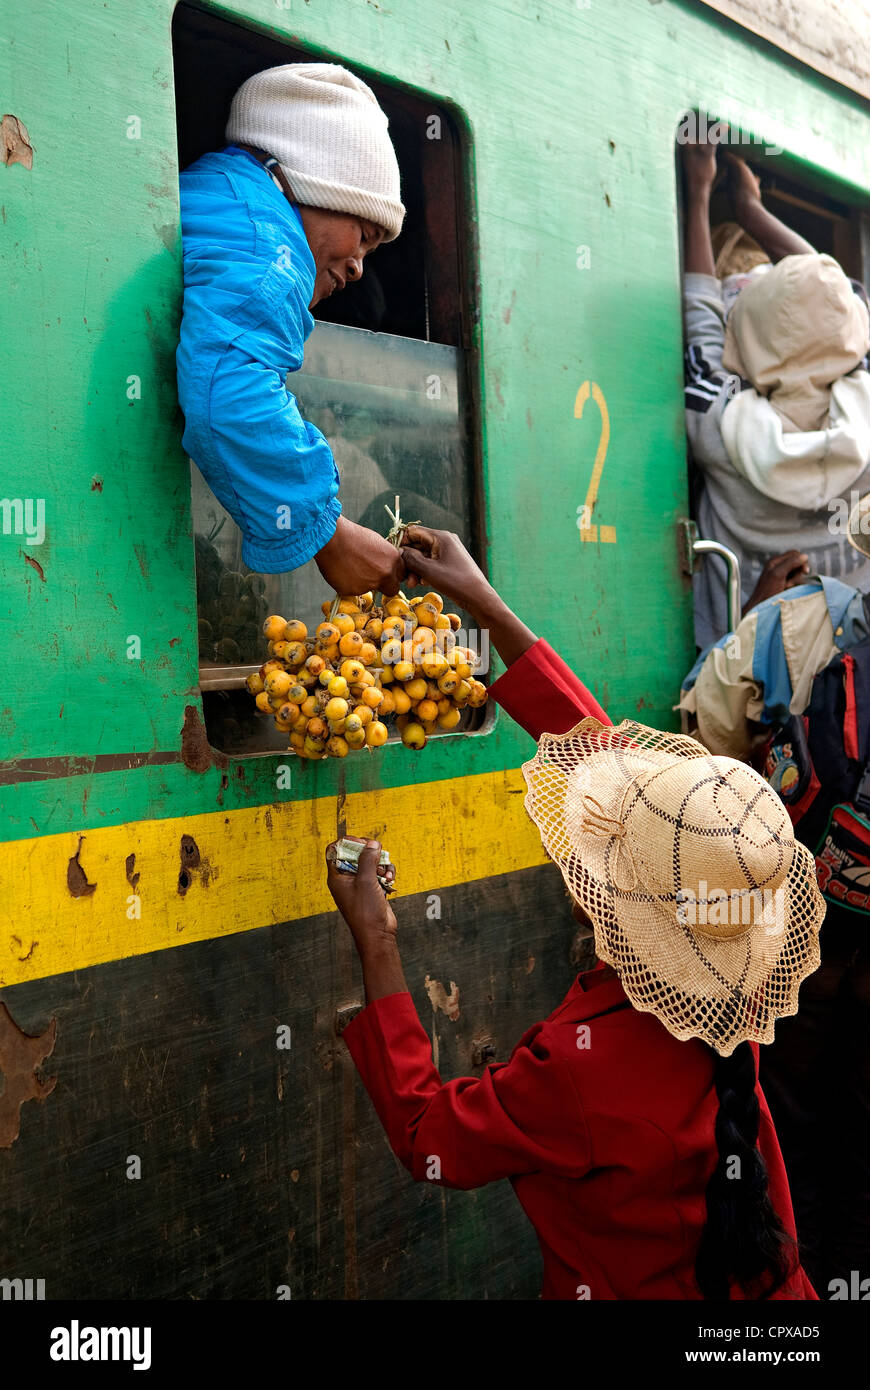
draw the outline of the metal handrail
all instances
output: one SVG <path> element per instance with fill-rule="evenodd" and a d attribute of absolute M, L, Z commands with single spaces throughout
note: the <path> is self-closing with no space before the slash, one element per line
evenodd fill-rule
<path fill-rule="evenodd" d="M 735 552 L 721 543 L 704 539 L 695 539 L 692 543 L 693 554 L 717 554 L 724 559 L 728 571 L 727 584 L 728 631 L 733 632 L 741 620 L 742 611 L 741 596 L 740 565 L 739 559 Z"/>

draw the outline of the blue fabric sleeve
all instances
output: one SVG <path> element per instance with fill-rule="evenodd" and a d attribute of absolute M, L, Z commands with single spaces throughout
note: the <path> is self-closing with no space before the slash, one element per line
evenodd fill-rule
<path fill-rule="evenodd" d="M 338 501 L 339 476 L 329 444 L 319 430 L 301 417 L 296 400 L 273 370 L 256 360 L 236 343 L 225 348 L 215 361 L 209 385 L 207 429 L 186 431 L 183 441 L 219 499 L 243 531 L 242 561 L 256 572 L 271 573 L 294 569 L 310 560 L 332 537 L 342 507 Z"/>
<path fill-rule="evenodd" d="M 752 664 L 752 677 L 763 687 L 764 703 L 760 722 L 768 724 L 781 723 L 789 717 L 789 708 L 793 690 L 782 638 L 781 615 L 781 603 L 773 599 L 758 605 L 756 609 L 757 619 L 755 643 Z M 802 586 L 791 591 L 793 595 L 804 590 L 810 586 Z"/>
<path fill-rule="evenodd" d="M 320 431 L 302 418 L 295 398 L 285 385 L 288 373 L 301 367 L 305 340 L 315 325 L 309 309 L 316 269 L 297 210 L 289 205 L 259 162 L 243 151 L 232 149 L 205 156 L 180 176 L 185 296 L 177 359 L 179 398 L 185 418 L 183 446 L 243 533 L 242 560 L 250 569 L 265 573 L 285 572 L 307 563 L 332 537 L 340 514 L 339 475 L 328 443 Z"/>

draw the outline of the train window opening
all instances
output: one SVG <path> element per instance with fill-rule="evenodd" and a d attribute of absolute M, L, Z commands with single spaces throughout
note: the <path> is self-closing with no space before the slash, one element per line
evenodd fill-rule
<path fill-rule="evenodd" d="M 179 169 L 226 144 L 224 131 L 232 95 L 249 76 L 269 66 L 304 61 L 342 62 L 371 86 L 387 117 L 401 172 L 402 198 L 407 210 L 401 236 L 367 256 L 362 280 L 314 306 L 315 329 L 306 342 L 304 366 L 286 382 L 302 412 L 328 438 L 340 475 L 343 514 L 384 534 L 391 524 L 385 510 L 399 494 L 403 518 L 455 531 L 476 551 L 475 440 L 469 393 L 471 325 L 464 260 L 463 151 L 457 124 L 445 106 L 384 84 L 343 56 L 306 51 L 183 2 L 174 13 L 173 34 Z M 293 572 L 255 575 L 241 561 L 241 533 L 191 462 L 192 504 L 195 531 L 200 682 L 210 743 L 224 751 L 254 755 L 286 748 L 286 738 L 254 710 L 243 680 L 267 658 L 261 620 L 271 612 L 300 618 L 310 626 L 319 619 L 326 586 L 313 561 Z M 484 727 L 486 710 L 466 710 L 456 732 Z"/>
<path fill-rule="evenodd" d="M 796 251 L 802 244 L 785 238 L 784 230 L 770 231 L 764 248 L 741 226 L 730 193 L 729 165 L 721 156 L 725 150 L 743 159 L 757 179 L 762 206 L 799 239 L 818 252 L 832 256 L 851 280 L 865 287 L 870 277 L 870 200 L 804 163 L 791 152 L 719 121 L 714 135 L 710 135 L 711 118 L 707 117 L 707 141 L 717 148 L 717 168 L 709 199 L 709 243 L 699 241 L 701 223 L 690 216 L 688 174 L 683 147 L 705 130 L 704 116 L 696 112 L 684 115 L 677 129 L 675 149 L 679 258 L 682 290 L 687 268 L 687 237 L 692 246 L 693 268 L 697 272 L 712 255 L 713 272 L 721 282 L 726 315 L 749 274 L 764 262 L 781 258 L 790 242 Z M 702 468 L 692 456 L 688 438 L 714 400 L 720 387 L 709 379 L 709 367 L 705 356 L 704 333 L 711 334 L 708 324 L 691 347 L 686 397 L 687 421 L 686 439 L 690 515 L 698 522 L 705 539 L 716 539 L 701 524 L 704 488 Z M 725 575 L 725 564 L 720 556 L 707 556 L 693 568 L 707 565 Z M 707 171 L 695 170 L 699 180 L 695 197 L 706 184 Z M 718 446 L 713 439 L 700 445 L 716 454 Z M 702 646 L 714 638 L 706 631 L 698 639 Z M 716 636 L 722 636 L 721 623 L 716 622 Z"/>
<path fill-rule="evenodd" d="M 743 158 L 760 180 L 762 201 L 769 210 L 820 252 L 833 256 L 851 278 L 866 282 L 870 272 L 868 235 L 870 205 L 859 207 L 848 200 L 850 195 L 838 185 L 806 167 L 788 151 L 778 149 L 754 134 L 750 140 L 745 132 L 718 123 L 722 137 L 718 146 Z M 734 221 L 724 170 L 720 170 L 710 198 L 710 222 L 716 247 L 716 229 Z M 704 130 L 700 117 L 696 127 L 684 117 L 678 129 L 675 153 L 681 268 L 685 235 L 685 202 L 680 160 L 686 130 Z"/>
<path fill-rule="evenodd" d="M 458 129 L 447 109 L 380 82 L 361 68 L 357 73 L 372 88 L 386 116 L 402 174 L 402 198 L 407 210 L 401 236 L 369 255 L 362 280 L 315 307 L 315 319 L 458 346 L 469 343 L 467 315 L 460 289 L 460 189 L 461 149 Z M 353 62 L 327 53 L 311 53 L 182 2 L 174 13 L 173 36 L 179 169 L 183 169 L 207 152 L 225 146 L 224 131 L 232 96 L 247 78 L 268 67 L 293 62 L 342 62 L 356 72 Z"/>

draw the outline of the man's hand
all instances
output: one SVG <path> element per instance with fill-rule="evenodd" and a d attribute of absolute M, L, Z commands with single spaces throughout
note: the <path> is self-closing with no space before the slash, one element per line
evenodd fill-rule
<path fill-rule="evenodd" d="M 693 190 L 710 190 L 715 180 L 717 172 L 716 144 L 698 141 L 690 141 L 682 146 L 682 161 L 688 186 Z"/>
<path fill-rule="evenodd" d="M 380 945 L 395 945 L 397 926 L 396 918 L 378 879 L 391 882 L 395 875 L 394 866 L 380 866 L 379 861 L 381 846 L 379 842 L 354 836 L 344 837 L 365 844 L 356 873 L 340 871 L 334 861 L 335 841 L 326 850 L 328 887 L 337 907 L 351 931 L 359 951 Z"/>
<path fill-rule="evenodd" d="M 755 588 L 743 610 L 743 616 L 760 603 L 790 588 L 804 583 L 809 572 L 808 556 L 794 549 L 781 555 L 773 557 L 766 562 Z"/>
<path fill-rule="evenodd" d="M 737 221 L 741 223 L 748 206 L 761 203 L 761 185 L 759 179 L 743 158 L 729 151 L 723 151 L 723 158 L 726 164 L 728 176 L 727 189 Z"/>
<path fill-rule="evenodd" d="M 362 594 L 370 590 L 392 595 L 398 592 L 404 579 L 404 568 L 399 550 L 375 532 L 339 516 L 335 532 L 330 540 L 315 557 L 320 572 L 333 590 L 340 595 Z"/>
<path fill-rule="evenodd" d="M 494 597 L 494 591 L 458 536 L 454 533 L 417 526 L 409 526 L 404 533 L 402 553 L 408 588 L 427 584 L 439 593 L 448 595 L 474 616 Z"/>
<path fill-rule="evenodd" d="M 684 261 L 684 272 L 715 276 L 715 268 L 709 219 L 710 197 L 717 173 L 716 146 L 705 141 L 695 141 L 681 146 L 686 194 L 686 215 Z"/>
<path fill-rule="evenodd" d="M 728 174 L 728 190 L 735 218 L 743 229 L 757 242 L 773 264 L 786 256 L 798 254 L 814 254 L 815 247 L 773 215 L 762 203 L 760 181 L 742 158 L 730 152 L 722 151 Z"/>

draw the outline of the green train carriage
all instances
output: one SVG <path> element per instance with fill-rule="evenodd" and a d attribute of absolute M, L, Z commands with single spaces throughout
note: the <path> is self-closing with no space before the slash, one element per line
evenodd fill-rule
<path fill-rule="evenodd" d="M 250 717 L 243 676 L 260 658 L 255 620 L 263 607 L 313 618 L 325 593 L 315 569 L 249 580 L 238 561 L 238 536 L 182 453 L 174 369 L 181 296 L 178 170 L 219 139 L 233 87 L 258 68 L 304 56 L 344 62 L 373 84 L 391 118 L 410 215 L 403 236 L 369 263 L 381 295 L 347 300 L 317 326 L 294 390 L 334 444 L 348 514 L 378 526 L 396 491 L 406 514 L 461 531 L 506 599 L 574 666 L 612 715 L 673 727 L 676 689 L 693 656 L 690 584 L 678 541 L 689 506 L 682 396 L 677 126 L 686 109 L 711 110 L 749 137 L 773 198 L 853 275 L 863 273 L 870 169 L 870 126 L 865 99 L 700 4 L 454 3 L 241 0 L 228 5 L 9 3 L 4 20 L 2 224 L 7 388 L 2 394 L 3 737 L 0 970 L 0 1278 L 44 1279 L 46 1298 L 524 1298 L 538 1295 L 540 1257 L 506 1182 L 470 1194 L 415 1186 L 392 1155 L 339 1036 L 363 997 L 352 945 L 326 894 L 322 849 L 341 830 L 379 834 L 396 860 L 405 970 L 444 1078 L 476 1073 L 558 1003 L 589 951 L 522 807 L 528 738 L 497 711 L 413 755 L 393 742 L 372 757 L 301 764 Z"/>

